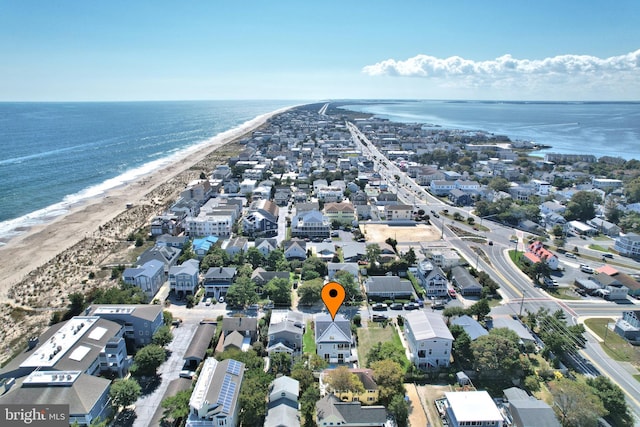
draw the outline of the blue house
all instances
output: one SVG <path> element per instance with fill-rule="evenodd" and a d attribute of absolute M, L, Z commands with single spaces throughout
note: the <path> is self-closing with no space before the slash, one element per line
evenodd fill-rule
<path fill-rule="evenodd" d="M 193 239 L 192 246 L 193 251 L 197 256 L 201 261 L 213 245 L 214 246 L 218 240 L 218 236 L 208 236 L 206 237 Z"/>

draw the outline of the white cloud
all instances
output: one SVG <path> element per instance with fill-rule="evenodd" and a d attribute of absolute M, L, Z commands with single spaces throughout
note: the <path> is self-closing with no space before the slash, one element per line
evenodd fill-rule
<path fill-rule="evenodd" d="M 441 58 L 421 54 L 403 61 L 389 59 L 363 68 L 364 73 L 374 76 L 385 75 L 415 77 L 464 77 L 469 76 L 482 78 L 491 77 L 509 77 L 534 75 L 539 76 L 560 74 L 569 75 L 583 75 L 609 73 L 640 72 L 640 49 L 624 55 L 602 58 L 586 55 L 562 55 L 539 60 L 517 59 L 508 54 L 499 57 L 494 60 L 482 61 L 475 61 L 456 56 Z"/>

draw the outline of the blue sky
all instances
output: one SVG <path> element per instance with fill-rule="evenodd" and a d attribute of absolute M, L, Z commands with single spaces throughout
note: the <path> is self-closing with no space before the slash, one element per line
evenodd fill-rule
<path fill-rule="evenodd" d="M 290 99 L 305 100 L 363 98 L 586 100 L 640 100 L 640 0 L 596 1 L 390 1 L 125 1 L 55 1 L 1 0 L 0 5 L 0 101 L 243 99 Z"/>

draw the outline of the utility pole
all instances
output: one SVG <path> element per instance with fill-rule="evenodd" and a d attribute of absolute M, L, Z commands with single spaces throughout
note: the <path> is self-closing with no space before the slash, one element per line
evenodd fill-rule
<path fill-rule="evenodd" d="M 521 317 L 522 316 L 523 306 L 525 294 L 526 293 L 523 288 L 522 294 L 519 317 Z"/>

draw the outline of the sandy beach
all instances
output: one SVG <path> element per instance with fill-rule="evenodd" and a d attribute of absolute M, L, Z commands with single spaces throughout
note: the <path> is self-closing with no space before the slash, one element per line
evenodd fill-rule
<path fill-rule="evenodd" d="M 73 292 L 87 292 L 90 288 L 106 283 L 99 280 L 93 281 L 87 280 L 89 273 L 96 272 L 107 258 L 122 249 L 126 236 L 147 224 L 152 216 L 159 214 L 173 201 L 191 180 L 198 178 L 201 172 L 208 172 L 241 150 L 242 146 L 235 143 L 261 126 L 270 118 L 288 109 L 284 108 L 261 116 L 239 127 L 223 133 L 213 138 L 205 145 L 169 165 L 127 184 L 109 191 L 101 196 L 87 200 L 64 215 L 45 225 L 34 227 L 0 247 L 0 255 L 5 261 L 0 264 L 0 340 L 5 347 L 0 358 L 0 363 L 6 360 L 27 337 L 38 333 L 47 325 L 53 311 L 66 309 L 66 296 Z M 127 209 L 129 202 L 133 206 Z"/>

